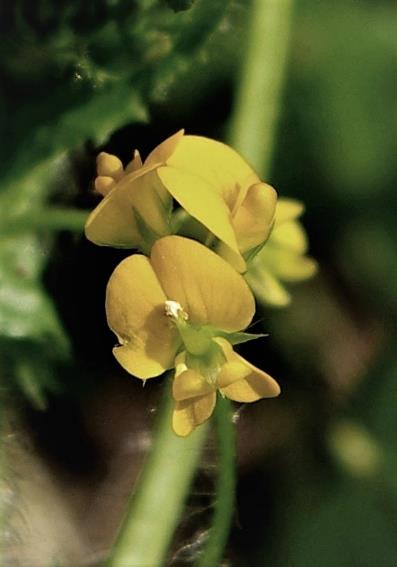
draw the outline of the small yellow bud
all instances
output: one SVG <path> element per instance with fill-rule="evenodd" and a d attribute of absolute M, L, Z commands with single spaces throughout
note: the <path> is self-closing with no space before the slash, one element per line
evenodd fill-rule
<path fill-rule="evenodd" d="M 101 152 L 97 157 L 97 172 L 98 176 L 104 176 L 113 178 L 114 180 L 118 180 L 122 177 L 123 173 L 123 165 L 120 159 L 113 155 L 105 152 Z"/>
<path fill-rule="evenodd" d="M 95 190 L 104 196 L 106 196 L 112 188 L 116 183 L 114 179 L 112 177 L 106 176 L 98 176 L 95 180 Z"/>
<path fill-rule="evenodd" d="M 142 167 L 143 163 L 138 150 L 134 150 L 133 158 L 128 164 L 125 171 L 128 175 L 128 173 L 132 173 L 136 171 Z"/>

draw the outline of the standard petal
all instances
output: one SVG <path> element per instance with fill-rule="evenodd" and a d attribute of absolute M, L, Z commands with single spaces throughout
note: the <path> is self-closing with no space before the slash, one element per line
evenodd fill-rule
<path fill-rule="evenodd" d="M 167 166 L 158 168 L 157 172 L 163 184 L 172 196 L 190 215 L 201 223 L 212 233 L 237 255 L 241 271 L 245 270 L 245 263 L 240 253 L 234 230 L 230 211 L 221 195 L 215 191 L 211 185 L 205 180 L 190 173 L 170 166 Z"/>
<path fill-rule="evenodd" d="M 157 166 L 161 164 L 165 164 L 166 162 L 171 156 L 179 145 L 184 136 L 184 130 L 182 129 L 176 133 L 168 138 L 156 147 L 148 156 L 145 161 L 145 166 Z"/>
<path fill-rule="evenodd" d="M 207 182 L 223 199 L 231 212 L 239 201 L 245 197 L 245 193 L 249 186 L 260 181 L 257 175 L 242 157 L 230 147 L 220 142 L 203 137 L 186 135 L 182 138 L 167 161 L 167 165 L 172 166 L 181 171 L 185 171 Z M 188 185 L 185 190 L 190 191 Z"/>
<path fill-rule="evenodd" d="M 141 255 L 133 255 L 122 261 L 115 269 L 108 283 L 106 294 L 106 311 L 109 326 L 117 336 L 121 346 L 115 347 L 114 354 L 121 365 L 130 373 L 140 378 L 145 379 L 159 375 L 167 369 L 173 367 L 175 355 L 180 342 L 175 329 L 170 325 L 164 311 L 164 304 L 166 297 L 148 259 Z"/>
<path fill-rule="evenodd" d="M 253 402 L 263 398 L 279 396 L 280 388 L 276 381 L 268 374 L 259 369 L 234 352 L 227 340 L 220 338 L 215 339 L 222 348 L 227 359 L 226 363 L 222 368 L 217 380 L 218 386 L 222 394 L 234 401 L 243 402 Z"/>
<path fill-rule="evenodd" d="M 86 223 L 85 232 L 88 239 L 99 245 L 127 248 L 141 247 L 143 237 L 137 216 L 152 230 L 160 235 L 167 234 L 168 208 L 171 204 L 171 198 L 161 184 L 154 170 L 144 167 L 137 171 L 124 176 L 91 213 Z"/>
<path fill-rule="evenodd" d="M 211 393 L 216 389 L 196 371 L 189 369 L 175 376 L 173 383 L 173 396 L 176 401 L 182 401 Z"/>
<path fill-rule="evenodd" d="M 255 311 L 254 299 L 243 277 L 236 272 L 228 263 L 206 247 L 192 240 L 178 236 L 167 236 L 157 241 L 152 248 L 151 263 L 166 294 L 168 299 L 179 302 L 188 315 L 193 324 L 209 325 L 224 331 L 234 332 L 246 328 L 252 319 Z"/>
<path fill-rule="evenodd" d="M 172 206 L 172 198 L 160 182 L 155 170 L 152 170 L 139 178 L 139 185 L 136 186 L 133 197 L 130 198 L 130 203 L 133 208 L 136 215 L 138 215 L 138 228 L 140 228 L 139 219 L 141 219 L 150 230 L 160 237 L 168 233 L 169 229 L 168 224 Z"/>
<path fill-rule="evenodd" d="M 174 431 L 178 436 L 187 436 L 199 425 L 208 419 L 212 415 L 216 401 L 216 392 L 211 393 L 200 397 L 177 402 L 176 402 L 173 414 L 172 422 Z"/>

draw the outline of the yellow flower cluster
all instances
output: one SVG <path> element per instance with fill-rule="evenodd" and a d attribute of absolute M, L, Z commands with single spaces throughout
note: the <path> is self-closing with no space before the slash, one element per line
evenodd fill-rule
<path fill-rule="evenodd" d="M 125 169 L 117 157 L 104 153 L 98 154 L 95 186 L 104 198 L 87 219 L 86 236 L 96 244 L 137 249 L 141 252 L 128 257 L 116 267 L 107 285 L 106 310 L 109 325 L 118 338 L 118 344 L 113 351 L 118 362 L 131 374 L 144 380 L 161 375 L 164 371 L 174 368 L 173 395 L 175 402 L 172 427 L 178 435 L 185 436 L 210 417 L 215 406 L 217 392 L 237 402 L 250 402 L 279 395 L 279 386 L 269 375 L 248 363 L 233 350 L 233 345 L 257 337 L 243 332 L 251 322 L 255 311 L 253 291 L 261 301 L 284 305 L 289 297 L 278 280 L 293 281 L 310 276 L 315 270 L 314 262 L 304 256 L 307 245 L 303 230 L 296 219 L 302 211 L 298 202 L 277 199 L 275 189 L 260 180 L 251 168 L 233 149 L 222 143 L 203 137 L 186 135 L 181 131 L 166 140 L 152 151 L 143 163 L 137 150 Z"/>

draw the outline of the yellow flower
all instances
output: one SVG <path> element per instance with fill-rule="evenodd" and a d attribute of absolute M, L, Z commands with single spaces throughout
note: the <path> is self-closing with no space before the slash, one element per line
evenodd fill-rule
<path fill-rule="evenodd" d="M 261 244 L 268 238 L 273 223 L 277 198 L 277 193 L 271 186 L 263 182 L 239 154 L 228 146 L 220 142 L 203 137 L 186 135 L 180 138 L 173 151 L 166 160 L 166 164 L 158 169 L 158 174 L 163 184 L 185 211 L 208 229 L 220 241 L 216 249 L 217 253 L 221 255 L 239 271 L 244 272 L 247 266 L 243 256 L 252 249 Z"/>
<path fill-rule="evenodd" d="M 160 239 L 153 245 L 150 258 L 138 254 L 128 257 L 117 266 L 108 283 L 106 298 L 106 309 L 109 326 L 118 337 L 119 345 L 112 350 L 117 360 L 131 374 L 143 380 L 158 376 L 168 369 L 176 367 L 176 374 L 173 385 L 173 393 L 176 403 L 173 419 L 174 431 L 184 437 L 211 416 L 215 403 L 217 390 L 234 401 L 247 402 L 279 395 L 279 386 L 269 375 L 254 367 L 234 352 L 231 344 L 250 338 L 244 333 L 240 333 L 251 321 L 255 310 L 254 299 L 245 281 L 228 263 L 204 246 L 194 241 L 178 236 L 167 236 Z"/>
<path fill-rule="evenodd" d="M 277 205 L 274 228 L 266 244 L 250 263 L 248 272 L 244 275 L 258 300 L 265 304 L 277 306 L 284 306 L 290 303 L 291 298 L 289 293 L 281 282 L 299 282 L 311 277 L 317 272 L 317 264 L 312 258 L 305 256 L 308 246 L 307 236 L 300 222 L 297 220 L 304 210 L 303 204 L 293 199 L 280 198 Z"/>
<path fill-rule="evenodd" d="M 173 197 L 189 215 L 201 223 L 219 242 L 216 251 L 242 273 L 246 268 L 244 255 L 267 239 L 273 224 L 277 195 L 272 187 L 262 182 L 248 164 L 230 147 L 214 140 L 197 136 L 185 136 L 182 130 L 166 140 L 150 153 L 143 165 L 137 152 L 133 160 L 124 171 L 119 159 L 108 154 L 100 154 L 98 158 L 98 176 L 95 183 L 97 190 L 106 196 L 89 217 L 86 226 L 86 236 L 97 244 L 136 248 L 147 251 L 157 238 L 170 232 L 169 223 L 170 209 Z"/>
<path fill-rule="evenodd" d="M 162 184 L 156 172 L 159 166 L 165 162 L 168 156 L 183 135 L 182 131 L 169 138 L 155 149 L 143 165 L 138 151 L 135 150 L 133 158 L 124 171 L 122 163 L 117 157 L 103 152 L 98 155 L 97 162 L 97 176 L 95 182 L 95 189 L 105 197 L 88 217 L 85 228 L 86 237 L 96 244 L 124 248 L 137 248 L 148 253 L 151 246 L 155 240 L 169 233 L 169 223 L 172 207 L 172 197 Z"/>

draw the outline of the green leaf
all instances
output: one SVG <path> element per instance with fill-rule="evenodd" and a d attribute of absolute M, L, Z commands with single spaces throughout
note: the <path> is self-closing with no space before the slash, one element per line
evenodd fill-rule
<path fill-rule="evenodd" d="M 13 385 L 17 385 L 37 407 L 45 407 L 45 390 L 55 388 L 56 378 L 54 365 L 58 362 L 67 360 L 70 354 L 69 341 L 59 320 L 53 304 L 42 284 L 41 279 L 52 245 L 51 237 L 40 238 L 30 231 L 14 234 L 6 228 L 12 226 L 12 219 L 42 206 L 49 192 L 54 173 L 60 165 L 57 161 L 49 166 L 45 164 L 32 170 L 30 177 L 15 182 L 10 190 L 0 194 L 0 229 L 2 233 L 0 243 L 0 357 L 5 360 L 6 375 Z"/>
<path fill-rule="evenodd" d="M 25 128 L 30 128 L 30 144 L 23 144 L 15 155 L 13 160 L 8 162 L 3 170 L 2 190 L 9 189 L 14 195 L 16 183 L 34 183 L 34 178 L 40 174 L 34 170 L 37 165 L 45 170 L 51 168 L 54 158 L 60 158 L 66 151 L 78 148 L 88 139 L 92 140 L 97 144 L 102 144 L 114 130 L 130 122 L 147 120 L 147 111 L 140 98 L 130 85 L 122 83 L 111 88 L 107 88 L 86 99 L 77 100 L 74 107 L 68 108 L 58 117 L 56 126 L 46 118 L 34 127 L 28 114 L 36 115 L 36 107 L 28 106 L 14 126 L 22 132 L 22 125 L 19 121 L 25 121 Z M 64 102 L 60 96 L 59 104 L 64 106 Z M 54 93 L 55 99 L 58 94 Z"/>
<path fill-rule="evenodd" d="M 218 332 L 216 336 L 221 336 L 225 338 L 233 345 L 237 345 L 268 336 L 268 334 L 264 334 L 262 333 L 256 334 L 241 332 L 237 332 L 229 334 Z"/>

